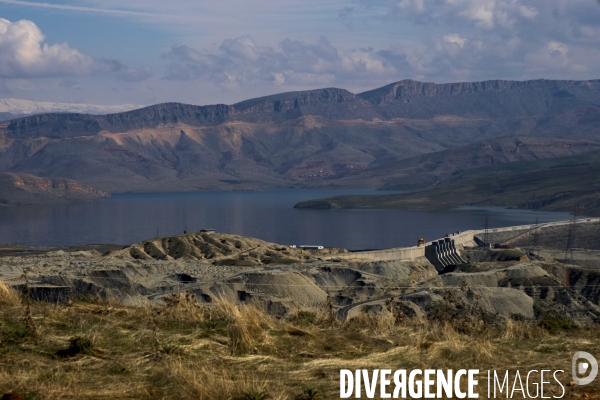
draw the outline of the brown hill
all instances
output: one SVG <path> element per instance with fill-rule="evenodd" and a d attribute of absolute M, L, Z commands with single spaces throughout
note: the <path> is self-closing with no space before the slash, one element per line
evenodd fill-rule
<path fill-rule="evenodd" d="M 108 257 L 115 258 L 153 260 L 191 260 L 208 262 L 219 265 L 253 266 L 267 264 L 280 264 L 301 263 L 307 260 L 316 260 L 320 255 L 337 254 L 348 250 L 331 248 L 319 250 L 304 250 L 268 242 L 253 238 L 228 234 L 199 232 L 187 233 L 187 234 L 149 240 L 129 246 L 123 249 L 111 253 Z"/>
<path fill-rule="evenodd" d="M 358 170 L 379 166 L 411 157 L 505 136 L 521 136 L 594 140 L 600 132 L 600 81 L 555 81 L 539 80 L 525 82 L 495 81 L 438 85 L 405 80 L 359 95 L 335 88 L 286 93 L 254 99 L 232 105 L 195 106 L 173 103 L 161 104 L 129 112 L 109 115 L 51 114 L 33 116 L 0 123 L 0 171 L 24 172 L 46 177 L 64 176 L 108 191 L 153 190 L 189 190 L 219 188 L 248 188 L 304 185 L 329 177 L 340 177 Z"/>
<path fill-rule="evenodd" d="M 407 190 L 441 184 L 445 181 L 453 178 L 466 171 L 484 167 L 490 167 L 522 161 L 531 161 L 576 155 L 600 149 L 600 141 L 584 139 L 565 139 L 530 137 L 503 137 L 462 146 L 438 152 L 411 157 L 398 161 L 352 173 L 340 178 L 323 181 L 322 185 L 330 186 L 345 187 L 355 186 L 391 190 Z"/>
<path fill-rule="evenodd" d="M 576 204 L 583 215 L 600 216 L 600 151 L 594 151 L 572 156 L 529 161 L 524 161 L 488 166 L 462 171 L 438 185 L 407 193 L 376 196 L 340 196 L 297 203 L 296 208 L 395 208 L 446 209 L 464 205 L 489 206 L 501 206 L 525 209 L 540 209 L 550 211 L 571 211 Z"/>
<path fill-rule="evenodd" d="M 87 201 L 110 196 L 107 192 L 101 191 L 73 180 L 61 178 L 55 178 L 49 179 L 21 173 L 0 173 L 0 205 L 16 205 L 29 204 L 66 202 Z"/>

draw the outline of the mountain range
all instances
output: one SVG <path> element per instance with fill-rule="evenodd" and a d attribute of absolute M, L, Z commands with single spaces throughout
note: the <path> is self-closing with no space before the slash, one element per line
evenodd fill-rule
<path fill-rule="evenodd" d="M 413 189 L 442 184 L 463 171 L 510 163 L 566 157 L 598 150 L 600 145 L 600 80 L 580 81 L 496 81 L 438 84 L 405 80 L 359 94 L 336 88 L 286 93 L 253 99 L 230 105 L 195 106 L 177 103 L 165 103 L 125 112 L 106 115 L 52 113 L 29 116 L 0 122 L 0 171 L 26 173 L 40 176 L 70 178 L 105 191 L 172 191 L 214 189 L 251 189 L 271 187 L 364 187 L 388 189 Z"/>
<path fill-rule="evenodd" d="M 75 103 L 64 103 L 46 102 L 25 100 L 21 99 L 6 98 L 0 100 L 0 121 L 18 118 L 27 115 L 47 113 L 76 113 L 99 114 L 118 113 L 139 108 L 142 106 L 129 104 L 117 105 L 99 105 Z"/>

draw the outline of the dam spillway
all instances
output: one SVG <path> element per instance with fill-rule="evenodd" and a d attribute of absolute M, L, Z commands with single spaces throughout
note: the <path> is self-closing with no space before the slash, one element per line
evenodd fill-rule
<path fill-rule="evenodd" d="M 431 264 L 435 267 L 438 272 L 444 270 L 447 266 L 466 264 L 466 261 L 462 258 L 457 249 L 454 239 L 446 236 L 445 238 L 435 241 L 430 244 L 425 246 L 425 256 Z"/>

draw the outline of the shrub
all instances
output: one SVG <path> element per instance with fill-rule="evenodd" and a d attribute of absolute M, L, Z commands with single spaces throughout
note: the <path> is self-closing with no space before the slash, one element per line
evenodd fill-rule
<path fill-rule="evenodd" d="M 577 325 L 568 318 L 559 314 L 555 311 L 551 311 L 543 316 L 539 322 L 539 326 L 543 328 L 552 334 L 557 334 L 563 331 L 573 331 L 579 329 L 578 325 Z"/>
<path fill-rule="evenodd" d="M 297 322 L 298 324 L 307 325 L 311 325 L 315 323 L 317 319 L 317 314 L 312 312 L 304 311 L 298 311 L 297 316 Z"/>
<path fill-rule="evenodd" d="M 68 357 L 73 357 L 79 354 L 84 354 L 89 355 L 93 353 L 93 349 L 94 347 L 92 342 L 89 338 L 82 336 L 77 336 L 70 339 L 69 347 L 57 351 L 56 355 L 63 358 Z"/>
<path fill-rule="evenodd" d="M 24 325 L 20 322 L 14 319 L 5 319 L 0 325 L 0 345 L 5 344 L 17 344 L 22 342 L 28 338 L 35 338 L 36 336 L 35 331 L 29 329 Z"/>

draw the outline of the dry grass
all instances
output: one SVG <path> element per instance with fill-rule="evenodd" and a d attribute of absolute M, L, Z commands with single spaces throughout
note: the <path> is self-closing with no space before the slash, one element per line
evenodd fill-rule
<path fill-rule="evenodd" d="M 227 321 L 228 345 L 232 354 L 244 354 L 257 352 L 259 346 L 268 344 L 270 337 L 267 332 L 273 328 L 272 319 L 253 305 L 235 305 L 231 303 L 220 300 L 216 303 L 216 311 L 215 313 L 218 317 L 223 318 Z"/>
<path fill-rule="evenodd" d="M 306 394 L 317 393 L 322 399 L 339 398 L 339 370 L 365 368 L 413 369 L 418 368 L 453 369 L 465 368 L 525 370 L 545 368 L 566 370 L 563 383 L 570 381 L 570 362 L 572 353 L 581 350 L 600 355 L 600 335 L 596 329 L 581 329 L 553 335 L 538 327 L 513 322 L 501 327 L 480 326 L 458 327 L 450 321 L 416 321 L 387 314 L 383 317 L 364 315 L 343 323 L 330 321 L 327 312 L 300 312 L 286 320 L 272 319 L 257 306 L 249 305 L 240 306 L 221 301 L 208 307 L 199 306 L 193 297 L 185 294 L 172 295 L 163 306 L 125 307 L 117 304 L 75 303 L 67 306 L 33 303 L 30 312 L 38 331 L 31 333 L 24 326 L 25 307 L 19 303 L 19 297 L 2 285 L 0 291 L 0 321 L 0 395 L 14 390 L 29 399 L 239 399 L 268 398 L 277 400 L 306 398 Z M 584 398 L 584 389 L 568 387 L 567 398 Z M 487 383 L 482 372 L 479 385 L 483 398 Z M 74 342 L 78 351 L 67 351 Z"/>
<path fill-rule="evenodd" d="M 18 294 L 13 290 L 4 284 L 0 278 L 0 305 L 5 306 L 17 306 L 20 302 Z"/>

